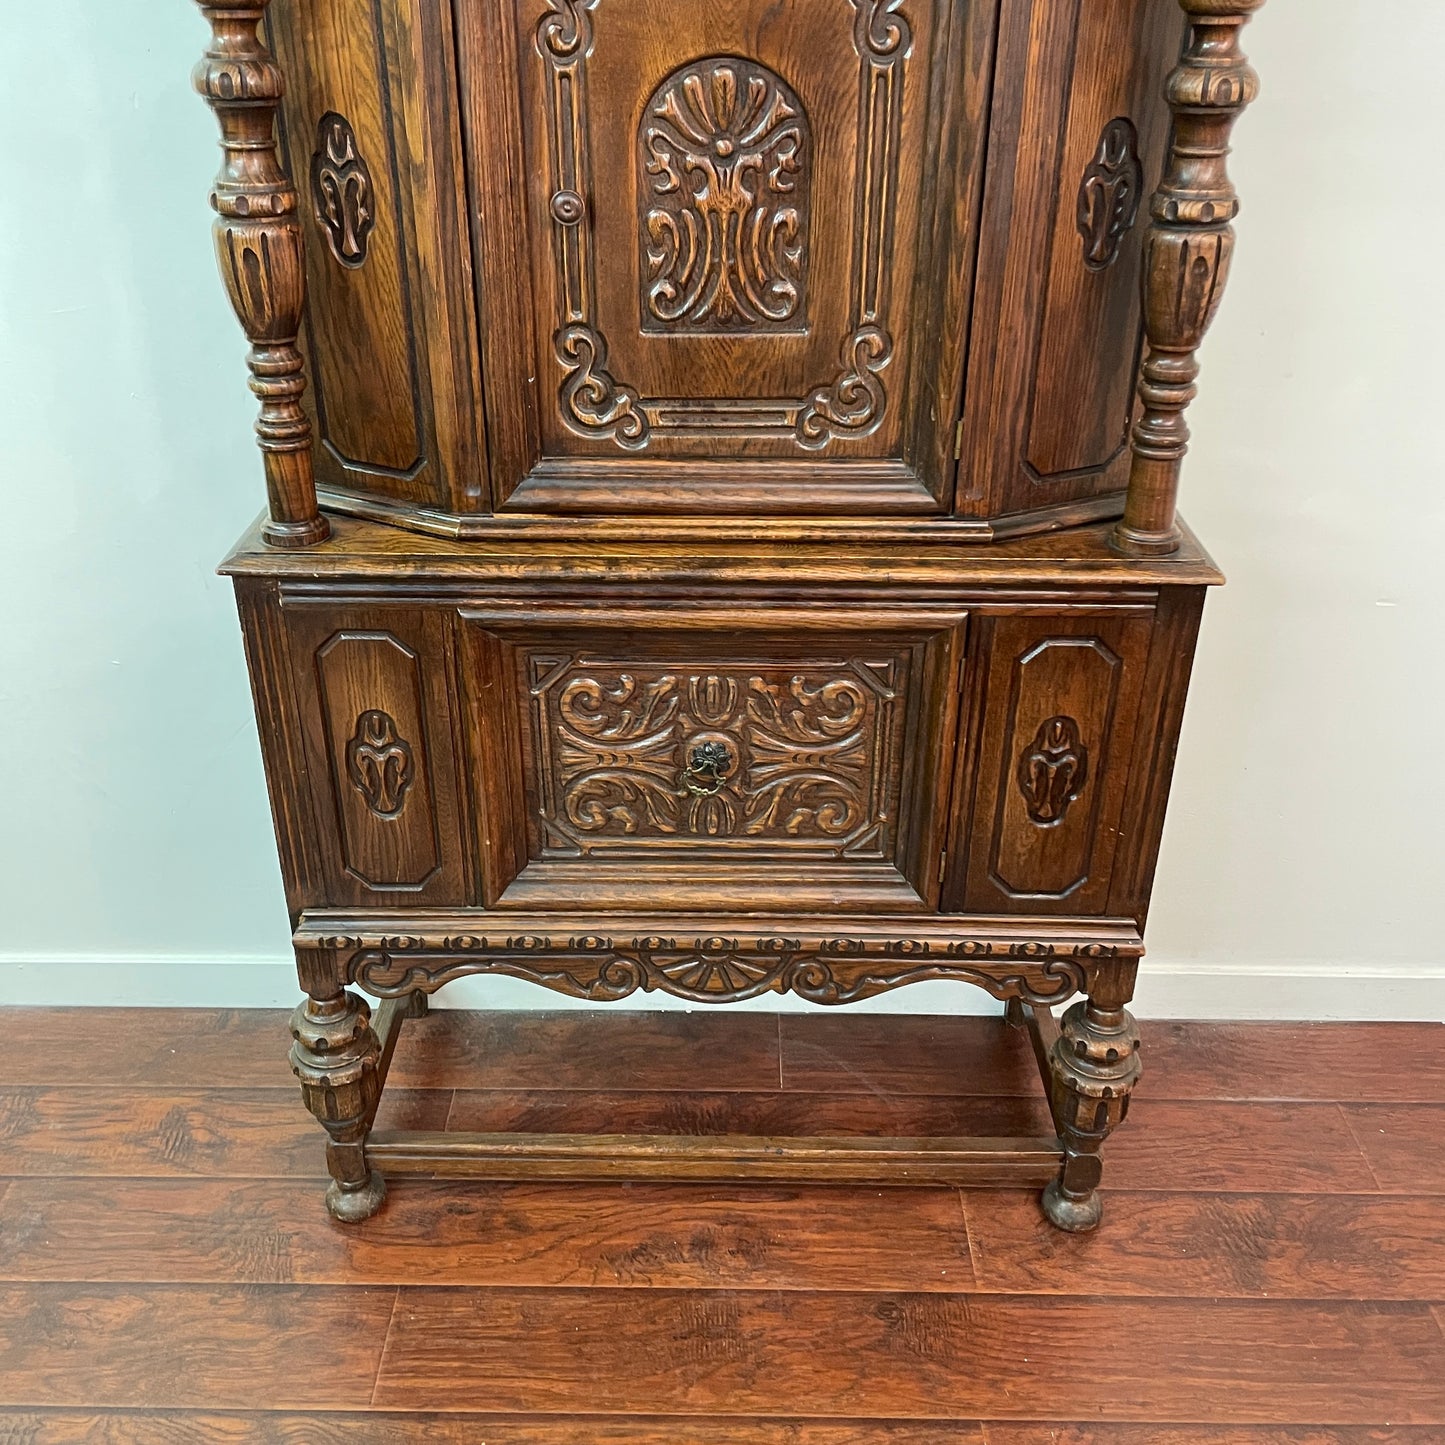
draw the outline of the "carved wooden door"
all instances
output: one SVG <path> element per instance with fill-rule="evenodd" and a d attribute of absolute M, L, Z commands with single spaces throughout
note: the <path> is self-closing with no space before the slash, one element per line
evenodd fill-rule
<path fill-rule="evenodd" d="M 494 499 L 511 510 L 792 513 L 941 511 L 950 499 L 978 156 L 981 69 L 969 62 L 986 26 L 985 7 L 909 0 L 713 0 L 461 0 L 462 74 L 474 120 L 471 134 Z"/>

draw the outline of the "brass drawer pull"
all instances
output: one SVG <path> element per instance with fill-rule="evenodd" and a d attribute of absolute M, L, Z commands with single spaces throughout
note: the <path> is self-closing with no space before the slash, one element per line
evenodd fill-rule
<path fill-rule="evenodd" d="M 687 791 L 698 797 L 711 797 L 721 792 L 736 763 L 734 752 L 723 743 L 710 741 L 698 744 L 691 750 L 688 763 L 681 774 L 681 782 Z"/>

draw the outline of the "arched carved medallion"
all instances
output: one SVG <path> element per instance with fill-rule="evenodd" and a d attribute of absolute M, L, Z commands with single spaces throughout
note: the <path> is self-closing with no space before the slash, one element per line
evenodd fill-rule
<path fill-rule="evenodd" d="M 312 188 L 317 217 L 335 260 L 350 268 L 360 267 L 366 260 L 369 235 L 375 223 L 373 183 L 350 122 L 337 112 L 328 112 L 320 119 L 312 165 Z"/>
<path fill-rule="evenodd" d="M 374 813 L 383 818 L 397 817 L 404 807 L 407 793 L 416 774 L 411 745 L 398 735 L 396 722 L 388 713 L 380 710 L 368 710 L 359 716 L 355 733 L 347 745 L 346 758 L 348 776 Z"/>
<path fill-rule="evenodd" d="M 1055 716 L 1041 724 L 1031 746 L 1020 756 L 1017 772 L 1017 782 L 1026 802 L 1031 821 L 1041 827 L 1054 827 L 1063 821 L 1072 805 L 1081 795 L 1089 777 L 1089 754 L 1081 739 L 1079 726 L 1072 717 Z"/>
<path fill-rule="evenodd" d="M 1116 117 L 1105 126 L 1094 155 L 1082 178 L 1077 205 L 1078 229 L 1083 241 L 1085 265 L 1092 271 L 1106 270 L 1117 261 L 1124 240 L 1136 223 L 1143 192 L 1143 172 L 1139 154 L 1139 137 L 1135 126 L 1128 118 Z"/>
<path fill-rule="evenodd" d="M 786 82 L 762 64 L 732 56 L 699 61 L 673 73 L 654 92 L 643 112 L 637 145 L 642 257 L 641 308 L 643 331 L 714 333 L 805 330 L 812 139 L 803 106 Z"/>

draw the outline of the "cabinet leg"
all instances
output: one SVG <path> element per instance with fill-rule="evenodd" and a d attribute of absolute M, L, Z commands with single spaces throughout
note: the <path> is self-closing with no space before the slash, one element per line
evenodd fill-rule
<path fill-rule="evenodd" d="M 381 1086 L 379 1041 L 371 1026 L 370 1006 L 359 996 L 345 990 L 325 999 L 308 998 L 293 1013 L 290 1064 L 301 1083 L 304 1102 L 328 1133 L 327 1162 L 333 1180 L 326 1193 L 327 1210 L 341 1222 L 359 1222 L 375 1214 L 385 1198 L 385 1180 L 366 1162 L 365 1143 L 375 1116 Z"/>
<path fill-rule="evenodd" d="M 1066 1156 L 1059 1176 L 1046 1187 L 1041 1201 L 1045 1214 L 1054 1225 L 1069 1232 L 1084 1232 L 1097 1227 L 1103 1210 L 1098 1190 L 1102 1172 L 1100 1153 L 1103 1143 L 1127 1115 L 1130 1097 L 1141 1075 L 1137 1025 L 1126 1007 L 1103 1008 L 1091 998 L 1074 1004 L 1061 1019 L 1059 1036 L 1050 1055 L 1054 1115 L 1058 1122 Z"/>

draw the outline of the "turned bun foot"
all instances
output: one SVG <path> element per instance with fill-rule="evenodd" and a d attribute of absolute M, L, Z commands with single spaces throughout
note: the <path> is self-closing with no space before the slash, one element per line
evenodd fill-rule
<path fill-rule="evenodd" d="M 1090 1232 L 1098 1226 L 1102 1217 L 1102 1202 L 1097 1190 L 1080 1199 L 1072 1199 L 1064 1193 L 1058 1180 L 1053 1180 L 1044 1189 L 1041 1202 L 1044 1213 L 1051 1223 L 1061 1230 L 1076 1233 Z"/>
<path fill-rule="evenodd" d="M 332 1217 L 343 1223 L 359 1223 L 375 1215 L 381 1207 L 386 1195 L 385 1181 L 380 1173 L 373 1170 L 364 1184 L 357 1188 L 345 1188 L 337 1181 L 332 1182 L 326 1192 L 325 1199 L 327 1208 Z"/>

